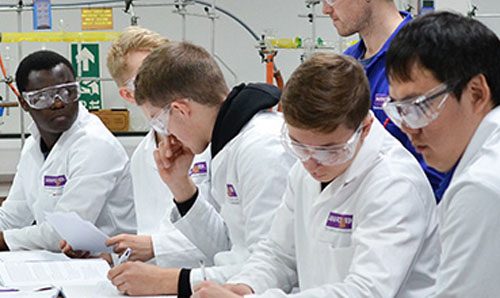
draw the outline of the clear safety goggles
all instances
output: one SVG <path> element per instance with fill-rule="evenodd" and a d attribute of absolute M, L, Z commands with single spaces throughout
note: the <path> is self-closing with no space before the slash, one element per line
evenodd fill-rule
<path fill-rule="evenodd" d="M 285 123 L 282 128 L 281 135 L 282 143 L 285 149 L 290 153 L 295 156 L 303 162 L 313 159 L 322 165 L 331 166 L 342 164 L 353 158 L 355 152 L 360 139 L 361 133 L 363 129 L 362 123 L 346 143 L 328 146 L 312 146 L 300 143 L 290 138 L 288 127 Z"/>
<path fill-rule="evenodd" d="M 325 3 L 330 6 L 334 6 L 337 0 L 321 0 L 322 3 Z"/>
<path fill-rule="evenodd" d="M 130 91 L 134 92 L 135 90 L 135 85 L 134 85 L 136 77 L 135 76 L 131 78 L 124 82 L 124 86 L 130 90 Z"/>
<path fill-rule="evenodd" d="M 78 82 L 73 82 L 69 83 L 61 84 L 33 91 L 23 92 L 22 95 L 26 103 L 33 109 L 39 110 L 48 108 L 53 105 L 56 99 L 58 99 L 66 104 L 70 104 L 76 102 L 80 97 L 81 92 L 80 90 L 80 86 Z"/>
<path fill-rule="evenodd" d="M 426 126 L 437 118 L 447 99 L 451 90 L 443 83 L 442 83 L 422 95 L 402 101 L 396 101 L 390 97 L 386 97 L 382 106 L 385 113 L 395 125 L 401 128 L 402 124 L 413 129 L 418 129 Z"/>
<path fill-rule="evenodd" d="M 168 123 L 172 108 L 170 103 L 164 107 L 150 119 L 150 126 L 157 132 L 165 136 L 169 135 L 168 127 Z M 184 101 L 189 101 L 189 99 L 185 97 Z"/>

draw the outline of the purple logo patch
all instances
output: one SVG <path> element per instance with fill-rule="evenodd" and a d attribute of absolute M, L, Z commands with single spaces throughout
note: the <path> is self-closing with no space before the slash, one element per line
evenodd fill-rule
<path fill-rule="evenodd" d="M 59 176 L 44 176 L 44 186 L 55 187 L 57 187 L 64 186 L 67 180 L 64 174 Z"/>
<path fill-rule="evenodd" d="M 353 219 L 353 215 L 346 215 L 330 212 L 326 225 L 328 227 L 336 228 L 346 230 L 351 230 L 352 228 Z"/>
<path fill-rule="evenodd" d="M 192 175 L 202 174 L 206 174 L 207 172 L 207 167 L 206 162 L 198 162 L 197 164 L 196 162 L 190 170 L 189 173 L 190 177 Z"/>
<path fill-rule="evenodd" d="M 387 94 L 383 94 L 377 93 L 379 94 L 375 94 L 375 98 L 373 104 L 373 108 L 376 109 L 382 109 L 383 104 L 388 96 Z"/>
<path fill-rule="evenodd" d="M 227 187 L 227 195 L 230 197 L 237 197 L 237 194 L 233 185 L 232 184 L 228 184 L 226 185 Z"/>

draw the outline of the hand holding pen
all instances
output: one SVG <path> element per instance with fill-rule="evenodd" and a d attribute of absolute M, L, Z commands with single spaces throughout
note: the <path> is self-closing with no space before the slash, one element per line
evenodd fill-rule
<path fill-rule="evenodd" d="M 127 261 L 131 254 L 132 250 L 131 248 L 127 248 L 125 251 L 120 257 L 118 261 L 118 262 L 117 266 L 118 265 L 125 263 Z"/>

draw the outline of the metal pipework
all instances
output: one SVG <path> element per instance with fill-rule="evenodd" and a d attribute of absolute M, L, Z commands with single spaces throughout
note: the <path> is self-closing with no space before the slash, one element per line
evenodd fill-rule
<path fill-rule="evenodd" d="M 26 137 L 25 134 L 25 116 L 24 111 L 23 109 L 19 109 L 20 117 L 20 124 L 21 144 L 21 148 L 24 146 Z M 18 3 L 17 10 L 17 26 L 18 32 L 22 32 L 23 30 L 22 25 L 22 21 L 23 1 L 19 1 Z M 21 60 L 23 56 L 22 47 L 22 42 L 17 43 L 18 49 L 18 61 L 22 61 Z"/>

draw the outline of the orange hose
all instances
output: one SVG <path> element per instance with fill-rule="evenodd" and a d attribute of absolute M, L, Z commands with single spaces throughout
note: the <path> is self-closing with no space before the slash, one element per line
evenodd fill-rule
<path fill-rule="evenodd" d="M 283 78 L 281 74 L 280 70 L 276 70 L 274 73 L 274 77 L 276 81 L 276 85 L 282 90 L 284 89 L 284 83 Z"/>
<path fill-rule="evenodd" d="M 0 66 L 4 77 L 7 81 L 7 74 L 3 61 L 1 54 L 0 52 Z M 12 83 L 12 82 L 8 83 L 7 83 L 10 88 L 17 97 L 21 96 L 20 95 L 18 91 L 15 88 Z"/>
<path fill-rule="evenodd" d="M 275 55 L 271 55 L 266 58 L 266 83 L 271 84 L 273 84 L 274 64 L 273 60 L 274 56 Z"/>

